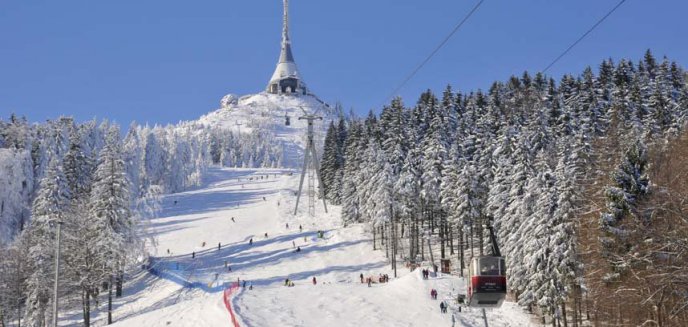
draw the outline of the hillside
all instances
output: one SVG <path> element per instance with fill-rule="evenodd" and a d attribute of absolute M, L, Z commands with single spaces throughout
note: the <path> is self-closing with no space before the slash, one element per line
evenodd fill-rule
<path fill-rule="evenodd" d="M 316 97 L 311 95 L 283 96 L 266 93 L 259 93 L 240 97 L 233 95 L 226 95 L 221 102 L 222 108 L 201 117 L 197 122 L 212 129 L 218 129 L 231 132 L 233 134 L 266 134 L 273 138 L 274 145 L 281 146 L 285 156 L 281 166 L 293 168 L 300 167 L 302 160 L 302 151 L 304 147 L 307 124 L 305 120 L 298 119 L 306 113 L 313 114 L 323 117 L 323 121 L 315 125 L 317 149 L 322 149 L 322 142 L 326 128 L 330 121 L 338 118 L 333 109 Z M 288 119 L 289 125 L 285 125 Z"/>

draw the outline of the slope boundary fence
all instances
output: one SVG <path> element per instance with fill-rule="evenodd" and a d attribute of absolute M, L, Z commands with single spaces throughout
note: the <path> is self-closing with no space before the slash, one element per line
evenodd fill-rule
<path fill-rule="evenodd" d="M 223 292 L 223 299 L 225 306 L 229 312 L 231 321 L 234 327 L 240 327 L 239 323 L 237 321 L 236 316 L 232 308 L 231 301 L 231 297 L 234 292 L 239 288 L 239 284 L 237 283 L 233 283 L 232 285 Z"/>

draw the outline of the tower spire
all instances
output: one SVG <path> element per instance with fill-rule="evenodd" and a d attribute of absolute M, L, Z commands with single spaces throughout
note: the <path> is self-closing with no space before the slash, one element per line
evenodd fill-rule
<path fill-rule="evenodd" d="M 279 62 L 282 63 L 294 62 L 293 55 L 291 49 L 291 43 L 289 37 L 289 0 L 283 0 L 284 11 L 283 18 L 283 25 L 282 38 L 280 59 Z"/>
<path fill-rule="evenodd" d="M 301 78 L 296 66 L 291 47 L 291 43 L 289 35 L 289 0 L 283 0 L 283 23 L 280 55 L 277 66 L 267 87 L 266 91 L 270 93 L 279 94 L 301 93 L 306 94 L 306 87 Z"/>
<path fill-rule="evenodd" d="M 283 37 L 282 42 L 284 42 L 289 39 L 289 35 L 288 31 L 289 25 L 289 0 L 283 0 L 283 8 L 284 6 L 283 12 L 284 10 L 283 17 Z"/>

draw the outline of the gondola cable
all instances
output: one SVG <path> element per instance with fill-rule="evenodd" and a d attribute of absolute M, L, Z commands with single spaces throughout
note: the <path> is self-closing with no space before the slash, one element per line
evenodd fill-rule
<path fill-rule="evenodd" d="M 597 27 L 612 14 L 627 0 L 621 0 L 617 5 L 612 8 L 609 12 L 600 19 L 580 37 L 563 52 L 555 59 L 541 71 L 545 73 L 572 49 L 593 31 Z"/>
<path fill-rule="evenodd" d="M 478 9 L 485 0 L 480 0 L 472 9 L 453 29 L 433 51 L 393 90 L 385 101 L 386 102 L 390 100 L 425 66 L 446 44 L 450 40 L 453 35 L 457 33 L 464 24 Z"/>

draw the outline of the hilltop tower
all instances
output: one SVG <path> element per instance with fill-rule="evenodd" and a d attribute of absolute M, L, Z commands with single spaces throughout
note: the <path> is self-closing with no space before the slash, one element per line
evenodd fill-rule
<path fill-rule="evenodd" d="M 307 94 L 307 88 L 298 71 L 291 49 L 291 42 L 289 36 L 289 15 L 288 0 L 283 0 L 284 9 L 283 24 L 281 47 L 281 52 L 277 66 L 267 86 L 266 91 L 273 94 Z"/>

